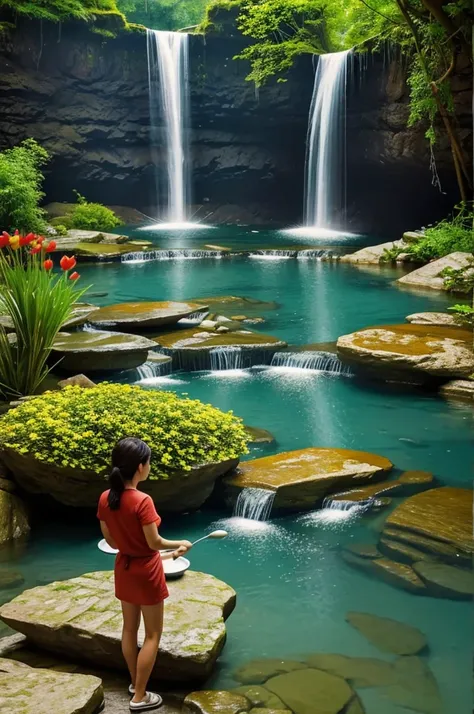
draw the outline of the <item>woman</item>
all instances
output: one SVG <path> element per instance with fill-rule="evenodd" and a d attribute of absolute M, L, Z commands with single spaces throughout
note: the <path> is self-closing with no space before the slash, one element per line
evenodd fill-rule
<path fill-rule="evenodd" d="M 115 564 L 115 595 L 121 602 L 123 617 L 122 651 L 130 672 L 132 685 L 128 688 L 131 695 L 130 710 L 135 712 L 159 708 L 163 700 L 158 694 L 146 691 L 146 686 L 155 663 L 163 626 L 164 601 L 168 596 L 160 550 L 172 549 L 175 551 L 163 557 L 177 557 L 186 553 L 192 547 L 189 541 L 167 541 L 157 533 L 161 520 L 156 511 L 151 497 L 137 490 L 137 485 L 149 476 L 151 451 L 147 444 L 136 438 L 125 438 L 117 443 L 112 453 L 112 469 L 109 479 L 110 489 L 101 494 L 97 513 L 104 538 L 110 546 L 119 549 Z M 139 652 L 137 641 L 141 613 L 144 619 L 145 635 L 143 645 Z"/>

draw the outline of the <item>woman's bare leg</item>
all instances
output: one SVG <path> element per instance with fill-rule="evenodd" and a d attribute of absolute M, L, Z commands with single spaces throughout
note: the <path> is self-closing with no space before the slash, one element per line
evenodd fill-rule
<path fill-rule="evenodd" d="M 127 664 L 130 673 L 132 685 L 135 686 L 137 669 L 138 649 L 137 639 L 141 613 L 140 606 L 121 601 L 123 617 L 122 644 L 122 652 Z"/>
<path fill-rule="evenodd" d="M 136 673 L 134 702 L 140 702 L 144 700 L 148 681 L 155 663 L 163 627 L 163 619 L 164 605 L 163 602 L 153 606 L 141 606 L 145 628 L 145 639 L 138 656 Z"/>

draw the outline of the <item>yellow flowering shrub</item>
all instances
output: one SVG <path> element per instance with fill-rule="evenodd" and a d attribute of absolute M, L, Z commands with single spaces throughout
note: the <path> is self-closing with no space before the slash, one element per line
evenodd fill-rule
<path fill-rule="evenodd" d="M 188 470 L 197 465 L 236 458 L 247 452 L 247 439 L 242 421 L 231 412 L 225 413 L 214 407 L 195 400 L 182 398 L 172 393 L 146 390 L 137 386 L 103 383 L 87 390 L 72 385 L 60 391 L 47 392 L 6 413 L 1 419 L 0 447 L 7 447 L 43 462 L 71 468 L 91 470 L 97 472 L 107 472 L 110 467 L 110 457 L 113 446 L 120 439 L 127 436 L 137 437 L 145 441 L 152 449 L 151 479 L 166 479 L 170 469 Z"/>

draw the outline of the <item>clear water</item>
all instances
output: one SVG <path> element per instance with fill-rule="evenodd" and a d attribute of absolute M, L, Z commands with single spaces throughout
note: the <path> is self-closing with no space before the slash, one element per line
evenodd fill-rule
<path fill-rule="evenodd" d="M 353 542 L 376 542 L 381 517 L 328 510 L 261 523 L 231 518 L 227 514 L 207 511 L 164 521 L 163 535 L 193 539 L 215 527 L 224 527 L 231 535 L 226 541 L 202 543 L 191 555 L 192 567 L 210 572 L 233 586 L 238 591 L 238 605 L 228 624 L 228 641 L 210 687 L 233 687 L 232 670 L 252 657 L 290 657 L 312 652 L 336 652 L 353 655 L 384 657 L 344 621 L 347 610 L 362 610 L 416 625 L 428 635 L 430 646 L 429 663 L 440 685 L 447 714 L 468 714 L 471 710 L 472 604 L 412 596 L 350 568 L 340 559 L 339 549 Z M 173 375 L 148 382 L 146 388 L 173 389 L 240 414 L 248 424 L 267 428 L 276 436 L 276 444 L 254 447 L 251 457 L 313 445 L 336 446 L 368 450 L 389 457 L 399 469 L 431 469 L 442 483 L 469 486 L 473 452 L 469 406 L 453 404 L 422 394 L 363 384 L 359 379 L 296 369 L 256 369 Z M 267 321 L 260 329 L 297 345 L 327 342 L 362 326 L 400 321 L 414 311 L 445 309 L 448 297 L 402 291 L 393 286 L 394 271 L 368 271 L 313 261 L 261 261 L 239 258 L 226 260 L 178 261 L 133 265 L 82 266 L 83 279 L 108 296 L 96 300 L 101 304 L 128 300 L 179 299 L 231 294 L 278 301 L 280 308 L 263 314 Z M 5 601 L 25 587 L 112 566 L 111 558 L 97 550 L 98 532 L 94 516 L 81 523 L 44 524 L 36 529 L 25 551 L 15 555 L 1 554 L 0 569 L 19 569 L 26 580 L 21 588 L 0 591 L 0 601 Z M 368 714 L 410 714 L 383 699 L 378 689 L 360 691 Z"/>

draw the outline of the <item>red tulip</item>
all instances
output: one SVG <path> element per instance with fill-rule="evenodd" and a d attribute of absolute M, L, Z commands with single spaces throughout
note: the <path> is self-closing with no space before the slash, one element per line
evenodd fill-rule
<path fill-rule="evenodd" d="M 4 231 L 0 236 L 0 249 L 5 247 L 9 245 L 10 239 L 10 237 L 8 233 Z"/>
<path fill-rule="evenodd" d="M 38 245 L 36 246 L 30 250 L 30 255 L 34 255 L 40 252 L 42 246 Z"/>
<path fill-rule="evenodd" d="M 43 246 L 43 249 L 47 252 L 51 252 L 55 250 L 57 246 L 57 243 L 53 240 L 51 240 L 45 248 Z"/>
<path fill-rule="evenodd" d="M 42 244 L 45 239 L 44 236 L 36 236 L 36 239 L 39 244 Z"/>
<path fill-rule="evenodd" d="M 46 271 L 50 271 L 53 268 L 54 264 L 52 260 L 50 259 L 48 259 L 44 261 L 43 266 Z"/>
<path fill-rule="evenodd" d="M 73 272 L 69 277 L 69 279 L 74 281 L 78 279 L 80 276 L 78 272 Z"/>
<path fill-rule="evenodd" d="M 76 266 L 76 260 L 74 256 L 70 257 L 66 256 L 63 256 L 60 261 L 60 265 L 61 267 L 64 271 L 68 271 L 72 269 Z"/>

